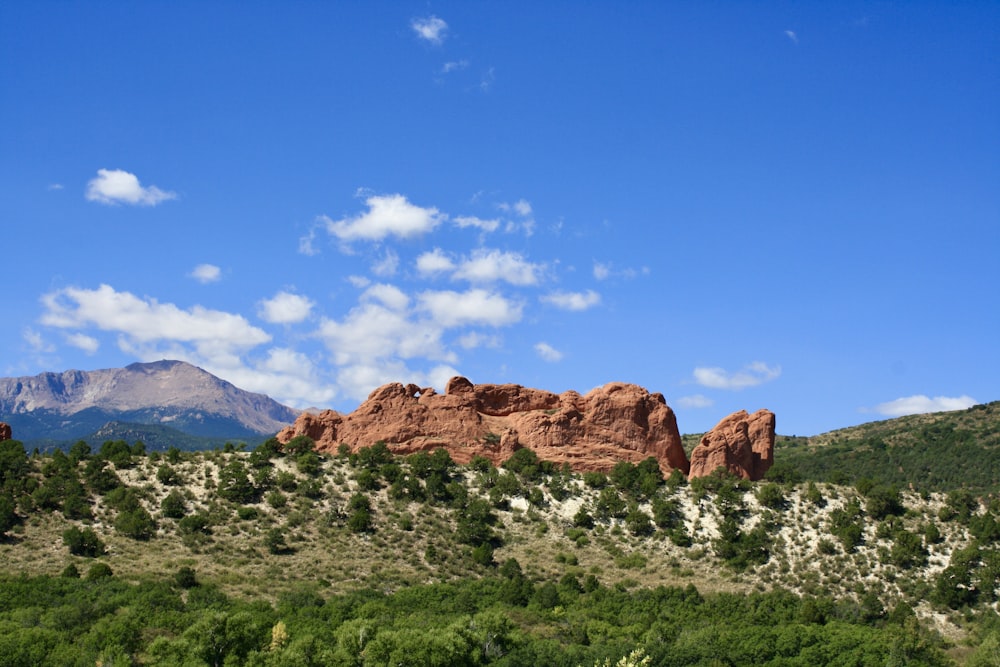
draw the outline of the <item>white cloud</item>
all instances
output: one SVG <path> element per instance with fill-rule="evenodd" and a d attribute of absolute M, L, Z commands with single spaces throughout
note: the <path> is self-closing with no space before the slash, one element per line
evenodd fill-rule
<path fill-rule="evenodd" d="M 118 332 L 133 341 L 142 342 L 166 341 L 191 342 L 211 347 L 248 348 L 269 342 L 272 336 L 252 325 L 242 316 L 197 306 L 184 310 L 171 303 L 160 303 L 154 298 L 140 298 L 128 292 L 119 292 L 104 283 L 99 288 L 92 290 L 70 287 L 45 294 L 41 298 L 45 311 L 40 320 L 45 325 L 60 328 L 80 328 L 91 326 L 100 330 Z"/>
<path fill-rule="evenodd" d="M 409 306 L 410 298 L 401 290 L 393 285 L 383 284 L 374 284 L 361 295 L 361 301 L 377 301 L 389 308 L 396 311 L 400 311 L 404 310 Z"/>
<path fill-rule="evenodd" d="M 532 216 L 533 209 L 530 203 L 524 199 L 520 199 L 512 203 L 503 202 L 496 205 L 500 210 L 515 215 L 515 219 L 508 220 L 505 226 L 505 231 L 510 233 L 522 230 L 526 236 L 533 236 L 535 225 L 535 221 Z"/>
<path fill-rule="evenodd" d="M 542 266 L 528 262 L 518 253 L 502 252 L 495 250 L 478 249 L 474 251 L 471 257 L 463 261 L 454 273 L 452 278 L 464 280 L 474 283 L 490 283 L 500 281 L 504 281 L 514 285 L 525 286 L 537 284 Z"/>
<path fill-rule="evenodd" d="M 320 216 L 319 220 L 323 223 L 329 233 L 346 242 L 359 240 L 378 241 L 390 236 L 409 238 L 430 232 L 447 217 L 435 208 L 423 208 L 410 203 L 402 194 L 380 196 L 374 195 L 365 199 L 370 210 L 355 217 L 335 221 L 326 216 Z"/>
<path fill-rule="evenodd" d="M 374 274 L 381 277 L 390 277 L 396 274 L 399 263 L 399 255 L 390 249 L 387 249 L 383 257 L 372 265 L 371 269 Z"/>
<path fill-rule="evenodd" d="M 355 275 L 351 275 L 347 277 L 347 281 L 353 286 L 357 288 L 362 289 L 366 287 L 371 283 L 370 279 L 364 276 Z"/>
<path fill-rule="evenodd" d="M 493 348 L 499 348 L 502 344 L 502 340 L 500 336 L 496 335 L 485 335 L 479 332 L 470 332 L 461 336 L 457 340 L 458 344 L 465 349 L 473 349 L 482 347 Z"/>
<path fill-rule="evenodd" d="M 229 359 L 222 363 L 209 360 L 199 363 L 203 368 L 243 389 L 268 395 L 282 403 L 296 408 L 323 407 L 330 405 L 339 393 L 330 380 L 323 378 L 309 356 L 289 348 L 270 348 L 263 359 L 250 363 L 239 359 Z"/>
<path fill-rule="evenodd" d="M 420 309 L 429 313 L 434 321 L 445 327 L 454 327 L 464 325 L 479 325 L 502 326 L 512 324 L 520 320 L 522 315 L 522 306 L 509 300 L 500 294 L 492 293 L 482 289 L 473 289 L 465 292 L 443 291 L 425 291 L 418 295 Z"/>
<path fill-rule="evenodd" d="M 301 254 L 308 256 L 313 256 L 319 253 L 314 244 L 316 233 L 316 228 L 312 227 L 308 233 L 299 238 L 298 251 Z"/>
<path fill-rule="evenodd" d="M 730 373 L 720 367 L 701 367 L 695 368 L 693 375 L 696 383 L 709 388 L 731 390 L 739 390 L 761 384 L 772 380 L 780 376 L 781 370 L 780 366 L 770 367 L 762 362 L 753 362 L 742 370 L 734 373 Z"/>
<path fill-rule="evenodd" d="M 495 68 L 491 67 L 481 76 L 479 87 L 480 91 L 484 93 L 489 92 L 490 89 L 495 81 Z"/>
<path fill-rule="evenodd" d="M 290 324 L 300 322 L 308 318 L 314 305 L 312 301 L 306 297 L 285 291 L 281 291 L 271 298 L 263 300 L 259 303 L 258 314 L 265 321 L 276 324 Z"/>
<path fill-rule="evenodd" d="M 450 272 L 452 280 L 463 280 L 473 283 L 487 284 L 503 281 L 515 285 L 524 286 L 535 285 L 544 266 L 526 261 L 520 254 L 496 250 L 480 249 L 474 251 L 471 256 L 463 258 L 457 262 L 438 247 L 431 251 L 423 253 L 417 258 L 416 265 L 418 272 L 425 277 Z"/>
<path fill-rule="evenodd" d="M 451 365 L 457 361 L 456 355 L 442 343 L 442 335 L 449 324 L 425 316 L 425 310 L 411 307 L 412 299 L 394 285 L 374 284 L 361 295 L 359 304 L 340 320 L 324 319 L 318 332 L 337 366 L 337 385 L 351 397 L 362 399 L 377 386 L 390 381 L 412 382 L 424 386 L 442 387 L 449 377 L 457 373 Z M 412 361 L 438 363 L 431 371 L 415 370 L 408 365 Z"/>
<path fill-rule="evenodd" d="M 588 290 L 585 292 L 565 292 L 557 291 L 540 297 L 541 301 L 565 310 L 576 311 L 583 311 L 599 304 L 601 300 L 600 294 L 592 290 Z"/>
<path fill-rule="evenodd" d="M 455 265 L 451 258 L 440 248 L 435 248 L 432 251 L 423 253 L 416 259 L 416 266 L 419 273 L 425 276 L 446 272 L 454 271 Z"/>
<path fill-rule="evenodd" d="M 147 297 L 141 298 L 127 292 L 120 292 L 105 284 L 97 289 L 65 288 L 43 295 L 41 299 L 44 311 L 40 319 L 42 324 L 59 329 L 77 329 L 89 328 L 117 333 L 117 345 L 120 350 L 141 360 L 177 359 L 190 362 L 247 390 L 265 393 L 286 404 L 302 407 L 327 403 L 336 395 L 336 389 L 322 378 L 304 355 L 286 348 L 272 348 L 262 360 L 248 356 L 255 347 L 271 342 L 271 335 L 252 325 L 242 316 L 197 306 L 185 309 Z M 265 315 L 276 321 L 297 321 L 311 306 L 304 298 L 280 292 L 274 299 L 263 302 Z M 67 342 L 86 351 L 97 350 L 97 340 L 86 333 L 75 331 L 66 335 Z"/>
<path fill-rule="evenodd" d="M 434 321 L 416 318 L 408 308 L 409 298 L 395 287 L 386 285 L 374 285 L 362 297 L 362 301 L 340 320 L 324 319 L 319 330 L 319 335 L 333 355 L 335 363 L 340 366 L 363 364 L 374 365 L 394 359 L 420 358 L 451 362 L 455 358 L 441 343 L 442 325 Z"/>
<path fill-rule="evenodd" d="M 424 18 L 416 18 L 412 19 L 410 25 L 419 38 L 434 44 L 440 44 L 443 42 L 448 26 L 444 20 L 432 15 L 432 16 Z"/>
<path fill-rule="evenodd" d="M 677 405 L 682 408 L 691 409 L 698 409 L 710 407 L 714 404 L 713 400 L 701 394 L 697 394 L 693 395 L 681 397 L 677 401 Z"/>
<path fill-rule="evenodd" d="M 66 334 L 66 342 L 71 346 L 79 349 L 89 354 L 93 354 L 99 349 L 100 345 L 99 341 L 95 338 L 81 333 Z"/>
<path fill-rule="evenodd" d="M 915 395 L 904 397 L 880 404 L 874 408 L 874 412 L 887 416 L 896 417 L 907 415 L 959 410 L 966 409 L 978 403 L 975 399 L 967 395 L 956 397 L 950 397 L 940 396 L 931 398 L 925 395 Z"/>
<path fill-rule="evenodd" d="M 469 62 L 464 59 L 463 60 L 446 62 L 442 67 L 441 73 L 446 74 L 450 73 L 454 71 L 463 70 L 469 66 Z"/>
<path fill-rule="evenodd" d="M 25 328 L 22 334 L 23 339 L 34 353 L 41 353 L 48 354 L 54 352 L 56 349 L 54 345 L 45 340 L 41 333 L 30 328 Z"/>
<path fill-rule="evenodd" d="M 545 342 L 540 342 L 534 345 L 534 349 L 540 358 L 548 362 L 558 362 L 563 358 L 564 354 Z"/>
<path fill-rule="evenodd" d="M 498 219 L 486 220 L 473 216 L 457 216 L 453 219 L 453 223 L 460 228 L 468 228 L 470 227 L 477 228 L 485 232 L 492 232 L 499 228 L 500 222 Z"/>
<path fill-rule="evenodd" d="M 799 39 L 796 32 L 789 30 L 785 30 L 784 33 L 786 37 L 795 44 L 799 44 Z"/>
<path fill-rule="evenodd" d="M 60 191 L 64 189 L 63 185 L 59 183 L 51 183 L 47 188 L 48 190 L 53 191 Z"/>
<path fill-rule="evenodd" d="M 142 187 L 139 180 L 134 174 L 121 170 L 99 169 L 97 177 L 89 181 L 85 196 L 87 200 L 110 205 L 122 203 L 134 205 L 154 206 L 164 201 L 176 198 L 176 193 L 161 190 L 155 186 Z"/>
<path fill-rule="evenodd" d="M 629 280 L 634 279 L 640 276 L 647 276 L 652 272 L 648 266 L 644 266 L 637 270 L 630 267 L 618 270 L 614 269 L 612 264 L 608 263 L 603 263 L 594 261 L 592 273 L 595 279 L 602 281 L 613 277 L 622 278 Z"/>
<path fill-rule="evenodd" d="M 189 276 L 204 284 L 215 282 L 221 279 L 221 269 L 217 266 L 210 264 L 200 264 L 192 270 Z"/>

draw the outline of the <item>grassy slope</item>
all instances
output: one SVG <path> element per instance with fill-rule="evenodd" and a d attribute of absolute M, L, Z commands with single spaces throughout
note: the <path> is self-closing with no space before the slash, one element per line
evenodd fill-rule
<path fill-rule="evenodd" d="M 107 544 L 108 554 L 102 558 L 118 574 L 133 579 L 173 573 L 181 566 L 192 566 L 201 577 L 240 597 L 272 599 L 303 581 L 322 582 L 332 593 L 370 586 L 393 591 L 409 585 L 479 576 L 490 570 L 471 561 L 469 547 L 455 542 L 456 511 L 446 506 L 390 500 L 385 488 L 368 494 L 374 499 L 375 531 L 356 535 L 345 527 L 342 513 L 349 497 L 357 491 L 356 470 L 340 458 L 324 460 L 318 479 L 323 483 L 322 498 L 313 501 L 295 492 L 285 493 L 287 504 L 277 510 L 264 499 L 242 507 L 254 507 L 258 516 L 243 521 L 236 511 L 242 506 L 219 499 L 212 488 L 222 466 L 245 453 L 188 453 L 174 466 L 184 486 L 166 487 L 157 480 L 156 470 L 163 462 L 136 456 L 136 466 L 118 472 L 124 482 L 142 491 L 144 504 L 158 522 L 157 535 L 145 542 L 123 537 L 112 528 L 117 513 L 96 496 L 93 521 L 66 521 L 59 512 L 35 512 L 0 545 L 0 556 L 8 573 L 57 574 L 71 561 L 84 571 L 90 560 L 70 556 L 60 537 L 68 525 L 90 525 Z M 865 522 L 864 543 L 850 554 L 837 544 L 825 554 L 817 547 L 822 539 L 836 543 L 830 532 L 831 513 L 858 495 L 850 488 L 820 485 L 826 504 L 821 507 L 805 499 L 804 487 L 786 490 L 787 508 L 776 511 L 762 508 L 751 491 L 741 493 L 744 531 L 765 519 L 774 523 L 768 562 L 739 573 L 725 566 L 714 554 L 720 519 L 719 504 L 712 492 L 699 499 L 690 485 L 659 492 L 677 502 L 693 546 L 676 547 L 661 530 L 649 536 L 633 536 L 621 520 L 600 521 L 592 530 L 573 532 L 572 517 L 580 506 L 593 507 L 599 494 L 576 477 L 570 484 L 570 496 L 558 503 L 546 491 L 543 507 L 530 507 L 524 498 L 512 498 L 509 509 L 497 511 L 496 530 L 504 544 L 494 553 L 497 563 L 514 556 L 535 580 L 555 579 L 566 573 L 595 574 L 605 585 L 643 586 L 696 584 L 702 592 L 766 590 L 778 586 L 799 592 L 856 600 L 867 591 L 878 594 L 888 609 L 902 599 L 915 606 L 920 615 L 954 635 L 961 619 L 927 603 L 928 586 L 947 564 L 952 553 L 971 542 L 966 528 L 958 523 L 936 521 L 943 497 L 903 494 L 907 512 L 901 523 L 914 533 L 935 522 L 945 538 L 937 544 L 928 544 L 928 563 L 907 570 L 884 562 L 893 538 L 878 535 L 879 522 Z M 189 512 L 209 515 L 213 524 L 209 535 L 181 536 L 177 520 L 162 518 L 159 508 L 162 498 L 175 487 L 188 496 Z M 280 554 L 269 553 L 263 538 L 274 526 L 283 529 L 290 551 Z M 458 475 L 473 496 L 487 496 L 474 472 L 466 471 Z M 284 458 L 276 468 L 305 480 Z M 650 514 L 648 503 L 639 506 Z"/>
<path fill-rule="evenodd" d="M 975 406 L 967 410 L 910 416 L 864 424 L 807 438 L 778 438 L 775 455 L 777 473 L 793 471 L 803 480 L 854 483 L 865 477 L 921 491 L 948 491 L 962 487 L 978 494 L 1000 492 L 1000 401 Z"/>

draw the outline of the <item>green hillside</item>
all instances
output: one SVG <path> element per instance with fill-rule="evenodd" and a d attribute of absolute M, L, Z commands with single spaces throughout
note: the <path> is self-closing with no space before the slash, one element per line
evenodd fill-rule
<path fill-rule="evenodd" d="M 773 479 L 824 481 L 852 485 L 866 478 L 923 492 L 946 492 L 963 488 L 975 494 L 997 493 L 1000 489 L 1000 401 L 971 407 L 967 410 L 910 416 L 864 424 L 807 438 L 777 438 L 774 465 L 768 476 Z"/>
<path fill-rule="evenodd" d="M 327 665 L 595 665 L 641 651 L 656 665 L 989 664 L 1000 644 L 1000 501 L 979 502 L 968 493 L 922 495 L 879 484 L 858 485 L 749 483 L 723 476 L 661 480 L 655 464 L 621 464 L 608 475 L 561 470 L 521 449 L 500 469 L 481 458 L 459 467 L 442 451 L 399 458 L 379 443 L 352 456 L 321 457 L 303 437 L 281 451 L 272 440 L 252 451 L 152 452 L 118 441 L 30 458 L 17 440 L 0 443 L 0 561 L 0 664 Z"/>

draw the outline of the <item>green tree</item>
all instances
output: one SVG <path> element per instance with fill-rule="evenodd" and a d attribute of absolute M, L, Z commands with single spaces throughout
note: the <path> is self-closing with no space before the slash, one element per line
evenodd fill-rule
<path fill-rule="evenodd" d="M 16 525 L 19 519 L 15 509 L 16 504 L 11 496 L 5 493 L 0 493 L 0 536 L 4 535 Z"/>
<path fill-rule="evenodd" d="M 255 498 L 257 491 L 249 477 L 247 469 L 243 462 L 239 460 L 233 460 L 226 464 L 219 473 L 217 492 L 220 497 L 226 500 L 237 503 L 246 503 L 251 501 Z"/>
<path fill-rule="evenodd" d="M 17 440 L 9 439 L 0 441 L 0 485 L 6 486 L 10 482 L 15 482 L 26 475 L 29 468 L 27 455 L 22 443 Z"/>
<path fill-rule="evenodd" d="M 633 505 L 625 518 L 626 525 L 632 534 L 638 536 L 646 536 L 654 533 L 654 527 L 650 517 L 637 506 Z"/>
<path fill-rule="evenodd" d="M 315 451 L 315 441 L 310 437 L 306 435 L 300 435 L 294 437 L 286 444 L 282 448 L 285 453 L 292 456 L 297 456 L 309 452 Z"/>
<path fill-rule="evenodd" d="M 127 537 L 138 540 L 148 540 L 155 534 L 156 528 L 156 524 L 149 512 L 140 506 L 120 513 L 116 518 L 114 524 L 115 530 Z"/>
<path fill-rule="evenodd" d="M 187 509 L 187 505 L 182 494 L 175 490 L 173 490 L 165 497 L 161 503 L 161 511 L 164 517 L 175 519 L 180 519 L 185 516 Z"/>
<path fill-rule="evenodd" d="M 269 552 L 273 554 L 282 554 L 288 552 L 289 548 L 287 544 L 283 530 L 280 528 L 276 527 L 269 530 L 266 534 L 264 539 L 264 543 Z"/>
<path fill-rule="evenodd" d="M 93 558 L 101 555 L 105 553 L 105 548 L 104 544 L 93 530 L 89 528 L 80 529 L 74 526 L 69 528 L 64 531 L 62 536 L 64 544 L 69 548 L 70 553 L 74 555 Z"/>
<path fill-rule="evenodd" d="M 174 576 L 174 582 L 179 588 L 186 589 L 192 588 L 198 585 L 196 574 L 194 569 L 188 566 L 181 566 Z"/>
<path fill-rule="evenodd" d="M 110 566 L 102 562 L 97 562 L 90 566 L 86 578 L 91 581 L 107 578 L 113 576 L 113 572 Z"/>
<path fill-rule="evenodd" d="M 132 467 L 133 463 L 133 449 L 123 440 L 117 440 L 113 441 L 105 441 L 102 445 L 99 452 L 99 456 L 105 460 L 113 464 L 119 469 Z"/>
<path fill-rule="evenodd" d="M 756 496 L 759 503 L 765 507 L 776 510 L 783 510 L 789 505 L 781 485 L 774 483 L 765 483 L 758 487 Z"/>

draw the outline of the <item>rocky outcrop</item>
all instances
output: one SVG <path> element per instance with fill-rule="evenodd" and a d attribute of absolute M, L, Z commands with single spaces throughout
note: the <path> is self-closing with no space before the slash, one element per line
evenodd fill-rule
<path fill-rule="evenodd" d="M 674 413 L 661 395 L 631 384 L 611 383 L 583 395 L 570 391 L 560 394 L 509 384 L 474 384 L 464 377 L 451 378 L 443 395 L 433 389 L 394 383 L 377 388 L 354 412 L 344 415 L 331 411 L 302 414 L 293 425 L 278 433 L 277 439 L 285 444 L 297 435 L 307 435 L 316 441 L 319 451 L 335 451 L 343 443 L 353 452 L 382 440 L 397 454 L 445 448 L 456 462 L 465 464 L 478 454 L 499 465 L 521 447 L 531 448 L 540 458 L 581 471 L 607 471 L 622 459 L 636 463 L 652 456 L 657 459 L 665 475 L 678 468 L 686 474 L 690 466 L 682 447 Z"/>
<path fill-rule="evenodd" d="M 8 440 L 12 439 L 12 431 L 10 425 L 4 422 L 0 422 L 0 441 Z"/>
<path fill-rule="evenodd" d="M 767 410 L 759 410 L 751 415 L 744 411 L 731 414 L 718 423 L 712 430 L 705 434 L 692 452 L 689 477 L 707 476 L 721 466 L 733 474 L 749 480 L 759 480 L 772 465 L 775 436 L 775 415 Z"/>

